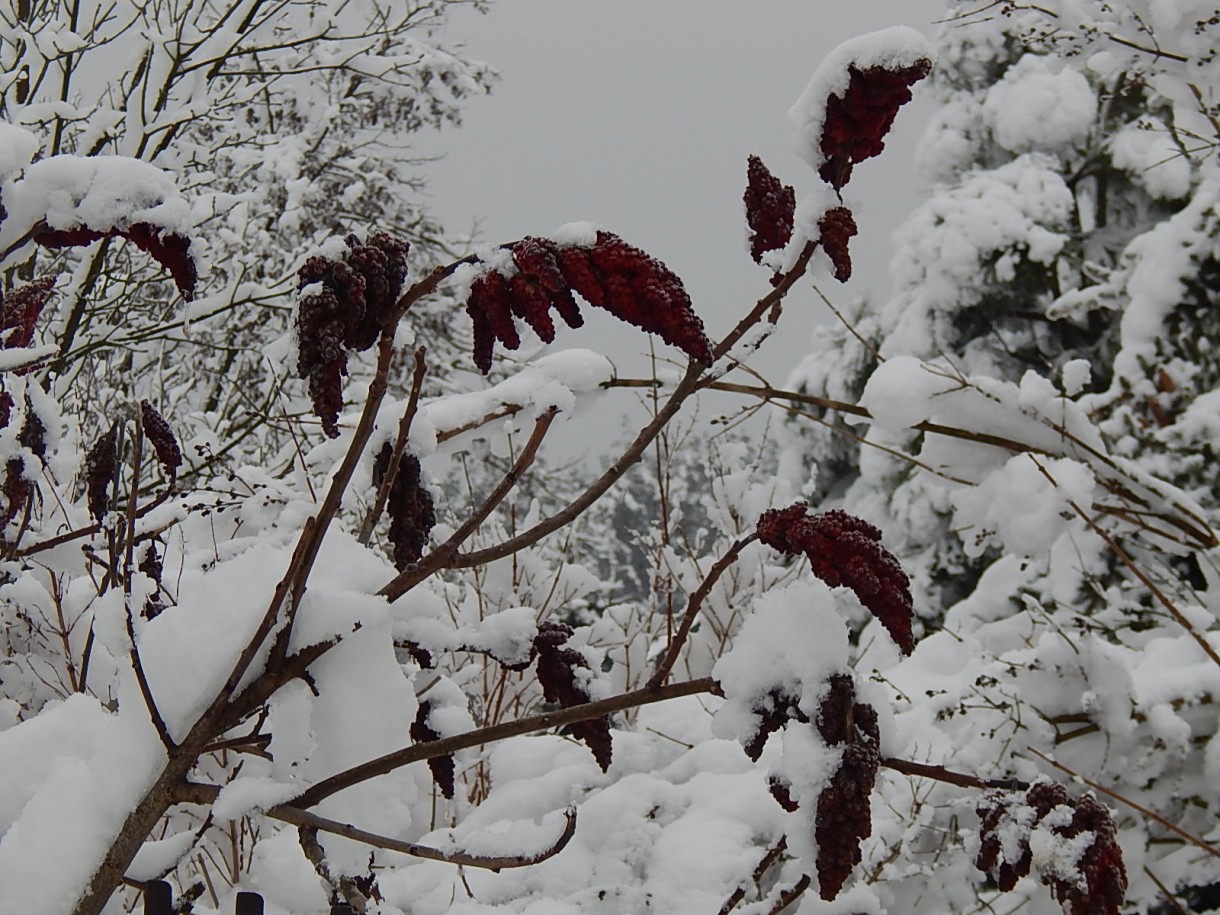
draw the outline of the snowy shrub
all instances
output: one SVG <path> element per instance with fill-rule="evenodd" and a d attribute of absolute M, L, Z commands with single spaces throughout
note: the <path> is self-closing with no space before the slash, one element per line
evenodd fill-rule
<path fill-rule="evenodd" d="M 854 40 L 825 61 L 790 114 L 812 169 L 805 192 L 780 181 L 755 157 L 746 165 L 745 220 L 771 286 L 721 339 L 709 338 L 679 278 L 656 258 L 586 222 L 454 258 L 418 241 L 367 198 L 363 224 L 312 214 L 334 174 L 303 191 L 305 139 L 330 149 L 326 106 L 376 146 L 381 120 L 447 118 L 452 111 L 431 93 L 476 89 L 486 74 L 428 44 L 394 45 L 344 31 L 354 5 L 303 2 L 295 41 L 254 3 L 218 14 L 184 1 L 183 35 L 136 28 L 147 11 L 124 3 L 80 38 L 30 15 L 2 22 L 20 41 L 12 91 L 53 48 L 105 40 L 144 48 L 151 69 L 172 46 L 199 68 L 248 53 L 268 66 L 266 83 L 214 72 L 220 108 L 249 117 L 222 146 L 213 187 L 178 160 L 192 158 L 212 135 L 188 116 L 199 99 L 170 78 L 167 135 L 131 115 L 122 122 L 147 144 L 107 148 L 109 104 L 143 75 L 125 73 L 87 107 L 92 129 L 32 102 L 24 124 L 0 130 L 4 323 L 0 569 L 0 911 L 78 914 L 131 911 L 149 881 L 168 878 L 187 912 L 230 912 L 240 890 L 263 895 L 269 913 L 323 913 L 332 903 L 386 915 L 496 912 L 964 912 L 1008 906 L 1112 915 L 1177 891 L 1199 900 L 1219 878 L 1214 845 L 1219 691 L 1208 474 L 1189 450 L 1211 428 L 1202 396 L 1179 396 L 1180 386 L 1212 376 L 1162 355 L 1169 327 L 1175 341 L 1198 340 L 1213 294 L 1187 267 L 1215 259 L 1214 214 L 1200 197 L 1130 240 L 1094 285 L 1064 289 L 1065 264 L 1089 247 L 1064 226 L 1076 193 L 1056 157 L 1093 133 L 999 141 L 993 171 L 967 193 L 942 192 L 947 210 L 1014 186 L 998 231 L 977 234 L 941 289 L 961 292 L 906 324 L 856 317 L 850 403 L 819 389 L 815 369 L 794 390 L 728 382 L 808 273 L 848 275 L 855 219 L 841 193 L 928 72 L 935 52 L 909 28 Z M 808 479 L 797 430 L 781 464 L 807 476 L 788 482 L 733 442 L 714 461 L 678 457 L 681 411 L 712 387 L 847 417 L 831 425 L 859 448 L 811 509 L 793 491 Z M 167 290 L 143 273 L 148 256 L 175 282 L 185 320 L 234 308 L 229 368 L 203 359 L 217 400 L 131 395 L 170 357 L 172 337 L 134 312 L 127 325 L 117 290 L 144 285 L 168 308 Z M 541 450 L 572 413 L 613 388 L 651 387 L 656 408 L 627 445 L 591 482 L 548 473 Z M 552 342 L 555 315 L 578 327 L 582 305 L 601 308 L 687 358 L 672 378 L 619 379 L 605 358 L 587 349 L 541 354 L 509 374 L 494 349 Z M 954 309 L 983 308 L 990 290 L 968 288 L 981 264 L 1013 278 L 1035 270 L 1026 307 L 1054 315 L 1117 311 L 1121 295 L 1148 302 L 1043 354 L 1058 338 L 1042 325 L 992 354 Z M 985 48 L 1018 68 L 1002 89 L 1015 119 L 1022 88 L 1076 87 L 1065 104 L 1102 97 L 1049 61 L 1060 35 L 983 23 Z M 258 265 L 258 242 L 265 238 L 235 186 L 279 167 L 275 220 L 293 236 L 289 246 Z M 234 412 L 284 388 L 306 420 L 256 412 L 246 446 Z M 238 298 L 273 298 L 282 314 L 265 337 Z M 655 493 L 634 488 L 629 472 L 650 453 Z M 347 110 L 343 76 L 379 74 Z M 969 222 L 930 221 L 929 252 Z M 117 353 L 108 334 L 139 333 L 159 342 Z M 898 296 L 914 299 L 931 268 L 916 262 Z M 621 520 L 647 518 L 623 561 Z M 405 38 L 409 19 L 385 11 L 379 29 Z M 1178 302 L 1158 287 L 1154 269 L 1176 271 Z M 969 32 L 946 32 L 950 68 Z M 1072 791 L 1046 774 L 1077 775 L 1093 789 Z M 306 71 L 329 75 L 292 99 Z M 297 132 L 286 148 L 265 117 Z M 988 94 L 941 76 L 943 91 Z M 164 363 L 166 391 L 187 368 Z"/>

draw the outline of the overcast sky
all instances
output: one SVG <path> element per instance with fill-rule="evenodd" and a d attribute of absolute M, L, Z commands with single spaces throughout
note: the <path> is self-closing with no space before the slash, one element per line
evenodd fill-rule
<path fill-rule="evenodd" d="M 749 259 L 741 203 L 747 155 L 756 153 L 800 196 L 818 179 L 794 154 L 786 115 L 824 54 L 846 38 L 902 23 L 933 35 L 943 0 L 498 0 L 486 16 L 463 12 L 453 17 L 448 35 L 500 71 L 501 79 L 491 96 L 469 101 L 461 129 L 447 131 L 424 151 L 445 156 L 428 168 L 435 211 L 453 231 L 477 227 L 484 241 L 508 241 L 526 234 L 545 234 L 569 220 L 591 220 L 661 259 L 682 277 L 712 337 L 721 336 L 767 287 L 767 273 Z M 862 233 L 852 242 L 857 276 L 844 288 L 829 280 L 820 285 L 838 302 L 857 295 L 886 295 L 891 232 L 919 200 L 911 150 L 931 107 L 917 101 L 903 109 L 884 155 L 857 168 L 849 197 Z M 790 297 L 779 335 L 767 344 L 755 366 L 779 384 L 805 351 L 811 328 L 826 312 L 806 283 Z M 592 347 L 612 356 L 625 374 L 643 372 L 648 337 L 605 318 L 556 344 Z"/>

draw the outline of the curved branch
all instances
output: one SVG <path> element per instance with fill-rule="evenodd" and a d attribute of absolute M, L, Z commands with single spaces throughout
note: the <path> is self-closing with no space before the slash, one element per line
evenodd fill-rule
<path fill-rule="evenodd" d="M 560 835 L 542 851 L 530 854 L 483 856 L 456 850 L 449 851 L 376 834 L 339 821 L 329 819 L 291 805 L 278 805 L 263 812 L 266 816 L 300 827 L 327 832 L 372 846 L 417 857 L 454 864 L 497 871 L 534 865 L 555 856 L 566 847 L 575 833 L 577 817 L 575 807 L 565 809 L 565 825 Z"/>

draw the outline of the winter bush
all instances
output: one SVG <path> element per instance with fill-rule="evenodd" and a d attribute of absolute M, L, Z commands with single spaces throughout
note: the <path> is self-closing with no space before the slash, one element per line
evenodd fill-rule
<path fill-rule="evenodd" d="M 344 188 L 355 147 L 332 150 L 345 169 L 299 184 L 310 157 L 291 158 L 271 200 L 239 200 L 228 180 L 275 170 L 278 136 L 325 159 L 336 125 L 383 143 L 382 125 L 449 117 L 433 83 L 466 92 L 486 74 L 429 46 L 392 43 L 443 3 L 358 21 L 352 4 L 277 4 L 301 16 L 294 34 L 258 0 L 223 8 L 183 2 L 162 29 L 133 28 L 155 5 L 72 6 L 72 27 L 26 4 L 4 23 L 10 66 L 0 147 L 4 349 L 0 417 L 4 468 L 0 586 L 0 912 L 84 913 L 131 911 L 147 881 L 170 877 L 186 911 L 229 911 L 239 890 L 261 892 L 270 912 L 321 913 L 333 902 L 382 913 L 583 912 L 1114 912 L 1215 908 L 1220 770 L 1214 556 L 1209 304 L 1214 304 L 1217 62 L 1207 36 L 1219 26 L 1190 4 L 1006 3 L 953 12 L 934 76 L 946 103 L 925 144 L 939 184 L 904 236 L 896 301 L 877 316 L 854 304 L 788 389 L 727 380 L 765 340 L 803 277 L 848 275 L 855 220 L 843 194 L 938 55 L 917 32 L 894 28 L 846 43 L 820 66 L 790 115 L 810 174 L 790 188 L 753 157 L 745 169 L 749 251 L 771 285 L 722 339 L 709 337 L 680 279 L 653 256 L 588 223 L 454 256 L 401 228 L 356 187 L 345 197 L 366 224 L 312 214 L 328 188 Z M 789 406 L 784 473 L 757 472 L 741 442 L 685 480 L 662 460 L 682 409 L 711 387 Z M 547 480 L 540 449 L 596 395 L 639 386 L 655 393 L 654 415 L 592 481 Z M 552 343 L 555 315 L 579 327 L 582 304 L 604 309 L 687 357 L 670 377 L 623 379 L 593 350 L 539 353 L 513 375 L 497 369 L 497 350 Z M 619 570 L 603 533 L 645 503 L 623 478 L 647 455 L 656 455 L 657 519 Z M 73 55 L 111 41 L 143 48 L 142 67 L 72 97 Z M 236 322 L 224 360 L 174 355 L 181 308 L 206 324 L 194 342 L 225 335 L 206 315 Z M 221 126 L 192 118 L 192 105 L 239 116 L 210 177 L 193 169 Z M 166 88 L 159 110 L 121 113 L 113 103 L 146 77 Z M 261 263 L 252 212 L 298 233 Z M 1169 143 L 1189 167 L 1151 180 L 1133 172 Z M 263 391 L 295 408 L 244 419 L 219 403 L 260 403 Z M 1155 116 L 1166 134 L 1148 144 L 1123 134 Z M 144 274 L 147 257 L 171 278 L 182 301 Z M 51 81 L 77 106 L 31 102 Z M 842 437 L 837 446 L 802 425 L 812 420 Z M 204 404 L 180 371 L 203 372 Z M 232 62 L 245 57 L 265 65 L 258 79 Z M 204 240 L 232 255 L 204 258 Z"/>

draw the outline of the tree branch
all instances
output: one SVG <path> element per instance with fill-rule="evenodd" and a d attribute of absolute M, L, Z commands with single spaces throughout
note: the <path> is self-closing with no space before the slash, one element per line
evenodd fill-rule
<path fill-rule="evenodd" d="M 384 755 L 334 775 L 316 784 L 293 800 L 294 807 L 307 808 L 344 789 L 395 770 L 409 764 L 530 733 L 603 717 L 611 713 L 684 696 L 706 693 L 719 694 L 719 687 L 712 678 L 705 678 L 654 688 L 645 688 L 604 699 L 530 717 L 493 725 L 457 735 L 411 746 Z"/>

